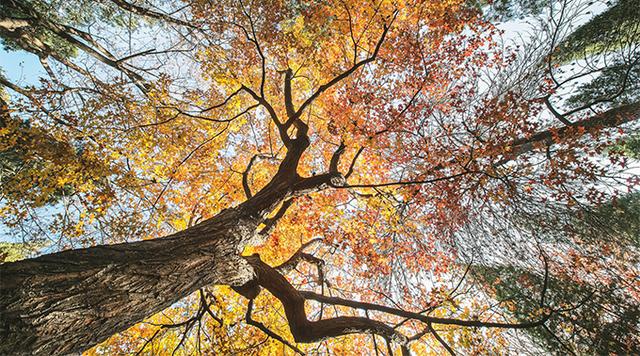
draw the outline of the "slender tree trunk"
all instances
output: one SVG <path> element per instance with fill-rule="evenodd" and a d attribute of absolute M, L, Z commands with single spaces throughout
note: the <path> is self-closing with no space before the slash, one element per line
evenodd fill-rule
<path fill-rule="evenodd" d="M 0 354 L 30 354 L 57 355 L 82 351 L 131 326 L 149 316 L 164 309 L 203 286 L 213 284 L 240 285 L 254 277 L 253 269 L 239 255 L 240 250 L 254 235 L 260 220 L 259 214 L 247 214 L 247 206 L 257 213 L 255 203 L 245 204 L 237 208 L 225 210 L 209 220 L 173 235 L 159 239 L 65 251 L 36 258 L 0 265 Z"/>

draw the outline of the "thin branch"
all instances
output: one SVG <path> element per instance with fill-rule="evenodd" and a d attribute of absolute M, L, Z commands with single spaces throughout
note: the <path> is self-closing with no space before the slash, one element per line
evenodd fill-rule
<path fill-rule="evenodd" d="M 178 169 L 191 158 L 193 154 L 194 154 L 200 149 L 218 137 L 227 130 L 229 125 L 227 123 L 226 127 L 221 130 L 210 138 L 204 141 L 197 146 L 186 155 L 176 167 L 172 170 L 171 175 L 168 182 L 164 186 L 159 195 L 157 196 L 152 205 L 153 210 L 157 204 L 166 191 L 173 180 Z"/>
<path fill-rule="evenodd" d="M 454 356 L 456 355 L 453 349 L 447 344 L 445 340 L 440 337 L 440 336 L 431 325 L 429 323 L 428 328 L 430 332 L 434 337 L 447 351 L 450 355 Z"/>
<path fill-rule="evenodd" d="M 325 91 L 329 89 L 351 75 L 353 73 L 361 67 L 375 60 L 391 26 L 399 12 L 397 10 L 393 12 L 393 16 L 389 24 L 383 24 L 383 31 L 380 38 L 377 43 L 373 52 L 372 55 L 363 60 L 358 62 L 350 68 L 319 87 L 300 107 L 296 112 L 295 117 L 299 117 L 302 112 L 316 99 Z"/>
<path fill-rule="evenodd" d="M 148 344 L 152 342 L 162 329 L 163 328 L 158 328 L 155 333 L 147 340 L 146 341 L 141 348 L 137 351 L 135 355 L 137 356 L 141 354 L 147 346 Z"/>
<path fill-rule="evenodd" d="M 324 241 L 320 238 L 315 238 L 302 245 L 288 260 L 277 266 L 273 268 L 280 273 L 285 274 L 296 268 L 298 264 L 302 261 L 307 262 L 316 266 L 318 275 L 318 284 L 321 285 L 324 283 L 324 275 L 323 268 L 325 261 L 312 255 L 304 252 L 304 250 L 313 245 Z"/>
<path fill-rule="evenodd" d="M 271 217 L 266 219 L 264 223 L 265 225 L 259 232 L 260 235 L 267 235 L 271 233 L 275 227 L 277 223 L 284 215 L 290 206 L 294 203 L 294 199 L 292 198 L 283 202 L 282 205 L 275 215 Z"/>
<path fill-rule="evenodd" d="M 254 299 L 250 299 L 248 303 L 247 310 L 245 317 L 247 324 L 251 325 L 258 328 L 270 337 L 282 343 L 293 350 L 295 352 L 301 355 L 305 355 L 305 353 L 282 337 L 269 329 L 262 323 L 255 320 L 251 318 L 253 307 Z"/>
<path fill-rule="evenodd" d="M 264 90 L 266 79 L 266 59 L 264 54 L 258 41 L 255 26 L 252 18 L 246 10 L 242 0 L 239 0 L 243 14 L 246 16 L 249 21 L 250 26 L 253 38 L 253 39 L 250 38 L 243 26 L 242 28 L 245 32 L 246 37 L 255 44 L 258 53 L 261 59 L 261 76 L 260 91 L 260 95 L 264 100 L 265 96 Z"/>
<path fill-rule="evenodd" d="M 339 186 L 334 186 L 334 188 L 372 188 L 394 186 L 419 185 L 420 184 L 429 184 L 433 183 L 457 178 L 475 172 L 464 172 L 448 176 L 430 179 L 424 180 L 419 180 L 403 181 L 383 183 L 371 184 L 350 184 Z"/>
<path fill-rule="evenodd" d="M 202 113 L 210 111 L 214 109 L 216 109 L 226 105 L 230 100 L 246 88 L 242 86 L 228 96 L 220 103 L 207 108 L 201 111 Z"/>
<path fill-rule="evenodd" d="M 348 179 L 353 173 L 355 165 L 359 157 L 363 151 L 365 147 L 363 146 L 364 147 L 360 147 L 354 156 L 349 167 L 347 172 L 344 177 L 346 178 L 344 179 Z"/>
<path fill-rule="evenodd" d="M 204 311 L 212 317 L 212 319 L 216 320 L 219 324 L 221 327 L 223 324 L 223 320 L 219 317 L 214 314 L 209 305 L 205 297 L 204 292 L 201 288 L 199 291 L 201 300 L 201 305 L 204 309 Z"/>
<path fill-rule="evenodd" d="M 153 10 L 128 2 L 124 0 L 109 0 L 119 7 L 123 9 L 136 14 L 147 17 L 161 20 L 178 25 L 194 29 L 198 28 L 192 24 L 182 20 L 175 18 L 163 13 L 157 12 Z"/>

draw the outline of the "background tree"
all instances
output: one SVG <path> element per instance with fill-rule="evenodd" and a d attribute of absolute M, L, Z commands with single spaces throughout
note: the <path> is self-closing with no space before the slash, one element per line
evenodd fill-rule
<path fill-rule="evenodd" d="M 566 269 L 559 268 L 545 273 L 517 270 L 509 265 L 472 267 L 471 272 L 475 280 L 497 300 L 501 303 L 507 313 L 526 318 L 539 304 L 540 287 L 548 277 L 547 302 L 572 311 L 567 314 L 560 313 L 550 319 L 544 328 L 526 330 L 549 352 L 559 351 L 574 354 L 631 354 L 637 352 L 638 341 L 635 336 L 639 320 L 637 287 L 627 279 L 633 274 L 623 273 L 613 265 L 611 269 L 604 263 L 593 263 L 594 258 L 578 258 L 574 252 L 569 258 L 559 257 L 559 262 L 572 265 L 578 261 L 587 265 Z M 567 217 L 567 231 L 560 234 L 554 230 L 539 227 L 545 224 L 537 219 L 529 228 L 544 236 L 540 240 L 572 244 L 572 235 L 580 237 L 582 244 L 601 251 L 593 257 L 608 260 L 622 260 L 631 265 L 637 262 L 638 193 L 633 193 L 594 209 L 584 210 L 575 215 Z M 546 220 L 558 221 L 545 215 Z M 583 270 L 585 266 L 588 271 L 585 275 Z M 551 259 L 544 256 L 548 264 Z M 589 278 L 598 274 L 600 278 Z"/>
<path fill-rule="evenodd" d="M 13 95 L 3 111 L 3 156 L 20 163 L 2 181 L 4 222 L 25 240 L 44 239 L 51 254 L 1 265 L 2 352 L 50 354 L 84 350 L 124 330 L 91 352 L 162 353 L 207 349 L 219 352 L 289 350 L 293 352 L 372 350 L 376 352 L 497 352 L 514 342 L 507 330 L 555 327 L 552 321 L 577 315 L 549 286 L 562 280 L 567 290 L 596 277 L 628 293 L 637 293 L 637 284 L 617 282 L 638 279 L 634 253 L 608 238 L 598 245 L 586 239 L 583 229 L 570 229 L 575 216 L 610 202 L 637 184 L 637 177 L 626 168 L 634 162 L 621 148 L 636 126 L 638 107 L 631 78 L 637 70 L 638 40 L 633 17 L 614 9 L 627 3 L 611 4 L 611 11 L 579 0 L 548 4 L 531 11 L 532 34 L 523 50 L 499 41 L 500 30 L 481 14 L 485 8 L 463 1 L 435 2 L 187 2 L 181 3 L 110 1 L 55 7 L 56 2 L 8 1 L 2 27 L 4 43 L 56 61 L 39 87 L 27 87 L 2 79 Z M 491 273 L 536 275 L 538 303 L 509 315 L 482 290 L 466 288 L 464 264 L 472 263 Z M 607 30 L 607 48 L 573 46 L 572 36 L 593 36 L 577 24 L 595 6 L 616 19 Z M 618 73 L 611 88 L 596 85 L 612 71 Z M 617 302 L 604 292 L 602 302 Z"/>

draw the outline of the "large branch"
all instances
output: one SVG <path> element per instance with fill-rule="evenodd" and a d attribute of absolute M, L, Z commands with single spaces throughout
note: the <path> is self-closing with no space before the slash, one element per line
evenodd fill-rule
<path fill-rule="evenodd" d="M 289 68 L 285 71 L 284 88 L 284 95 L 285 107 L 288 118 L 289 119 L 295 118 L 296 112 L 294 105 L 292 93 L 291 82 L 293 78 L 293 71 Z"/>
<path fill-rule="evenodd" d="M 576 138 L 599 129 L 605 129 L 617 127 L 640 118 L 640 102 L 636 102 L 611 109 L 601 113 L 574 123 L 569 126 L 544 130 L 526 138 L 517 139 L 504 146 L 499 146 L 500 152 L 509 152 L 495 165 L 500 165 L 514 159 L 520 155 L 532 151 L 538 146 L 549 146 L 572 138 Z"/>
<path fill-rule="evenodd" d="M 592 133 L 597 130 L 615 128 L 640 118 L 640 101 L 611 109 L 574 123 L 569 126 L 565 126 L 544 130 L 527 137 L 516 139 L 506 143 L 497 145 L 474 159 L 485 158 L 494 155 L 503 156 L 493 164 L 499 166 L 516 159 L 520 156 L 532 151 L 538 147 L 550 146 L 557 143 L 561 143 L 571 139 L 579 138 L 587 133 Z M 445 180 L 453 179 L 478 172 L 465 170 L 446 176 L 427 179 L 417 179 L 392 182 L 365 184 L 345 184 L 334 187 L 339 188 L 369 188 L 429 184 Z M 451 168 L 461 165 L 457 159 L 453 159 L 437 165 L 430 170 L 432 175 L 446 168 Z"/>
<path fill-rule="evenodd" d="M 390 326 L 382 322 L 362 317 L 348 317 L 344 316 L 314 321 L 308 320 L 304 306 L 305 298 L 285 278 L 273 268 L 262 262 L 258 255 L 244 257 L 254 269 L 256 276 L 254 287 L 261 286 L 267 290 L 282 303 L 291 333 L 296 342 L 305 343 L 317 342 L 328 338 L 357 333 L 372 333 L 397 342 L 402 346 L 403 354 L 409 355 L 406 347 L 407 339 Z M 258 293 L 252 288 L 251 293 L 243 292 L 251 299 Z"/>
<path fill-rule="evenodd" d="M 551 317 L 552 313 L 548 313 L 536 320 L 518 323 L 511 323 L 473 320 L 466 320 L 451 318 L 434 317 L 391 307 L 371 303 L 354 301 L 337 297 L 326 296 L 307 291 L 301 291 L 300 293 L 304 298 L 329 304 L 346 306 L 359 309 L 372 310 L 377 311 L 410 319 L 418 320 L 426 323 L 433 324 L 453 325 L 465 327 L 492 328 L 519 329 L 531 328 L 542 325 Z"/>
<path fill-rule="evenodd" d="M 242 174 L 242 183 L 243 189 L 245 193 L 246 198 L 248 199 L 252 197 L 252 195 L 249 183 L 249 174 L 254 163 L 257 158 L 259 158 L 259 155 L 255 154 L 257 155 L 252 156 L 252 157 L 247 165 L 247 166 Z"/>

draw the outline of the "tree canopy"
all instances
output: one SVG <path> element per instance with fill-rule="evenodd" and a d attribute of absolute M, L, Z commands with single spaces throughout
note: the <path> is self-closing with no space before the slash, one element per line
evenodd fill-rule
<path fill-rule="evenodd" d="M 0 353 L 5 354 L 262 354 L 441 354 L 638 353 L 640 291 L 638 237 L 638 146 L 640 33 L 637 1 L 396 1 L 6 0 L 1 3 L 0 38 L 7 53 L 36 56 L 44 71 L 38 82 L 21 82 L 14 73 L 1 72 L 0 127 L 0 215 L 3 238 L 0 251 Z"/>

